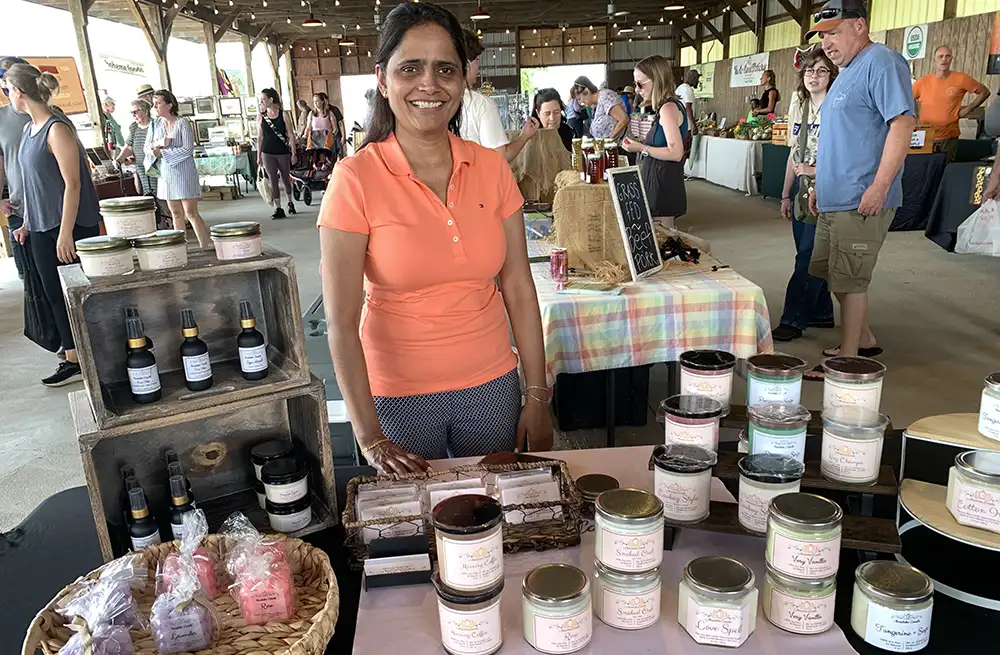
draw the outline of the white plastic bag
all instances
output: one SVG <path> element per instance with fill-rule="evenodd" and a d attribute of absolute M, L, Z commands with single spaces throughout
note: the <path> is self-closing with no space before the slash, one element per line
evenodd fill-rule
<path fill-rule="evenodd" d="M 962 254 L 979 254 L 993 256 L 1000 256 L 1000 204 L 995 200 L 985 200 L 976 212 L 963 222 L 958 228 L 955 252 Z"/>
<path fill-rule="evenodd" d="M 273 198 L 271 186 L 269 179 L 263 166 L 259 166 L 258 171 L 257 182 L 256 186 L 259 193 L 264 202 L 269 205 L 273 203 Z"/>

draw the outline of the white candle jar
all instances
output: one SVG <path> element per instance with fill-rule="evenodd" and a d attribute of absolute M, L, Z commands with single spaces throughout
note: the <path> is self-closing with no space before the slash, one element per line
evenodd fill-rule
<path fill-rule="evenodd" d="M 481 592 L 468 594 L 459 593 L 443 584 L 439 575 L 435 572 L 433 579 L 438 598 L 438 609 L 442 646 L 449 655 L 491 655 L 499 651 L 503 644 L 502 635 L 502 622 L 500 604 L 504 583 L 502 578 L 498 584 Z"/>
<path fill-rule="evenodd" d="M 645 491 L 627 488 L 610 490 L 601 494 L 595 502 L 595 558 L 608 568 L 622 572 L 640 572 L 652 570 L 660 565 L 663 557 L 663 504 L 656 496 Z"/>
<path fill-rule="evenodd" d="M 693 559 L 685 568 L 682 581 L 679 586 L 678 607 L 678 621 L 695 642 L 701 644 L 739 648 L 756 629 L 758 591 L 754 584 L 754 575 L 750 568 L 735 559 L 715 556 Z"/>
<path fill-rule="evenodd" d="M 738 461 L 739 479 L 738 518 L 743 528 L 752 533 L 762 535 L 766 533 L 768 513 L 771 501 L 779 495 L 799 492 L 801 479 L 804 473 L 803 463 L 786 456 L 767 454 L 745 456 Z"/>
<path fill-rule="evenodd" d="M 709 397 L 719 402 L 723 407 L 722 416 L 726 416 L 730 413 L 732 386 L 736 359 L 734 355 L 728 352 L 719 350 L 691 350 L 680 354 L 680 394 L 685 395 L 697 395 Z"/>
<path fill-rule="evenodd" d="M 851 625 L 856 634 L 869 644 L 886 651 L 898 653 L 914 652 L 922 649 L 929 643 L 933 603 L 933 583 L 925 574 L 909 566 L 893 561 L 876 560 L 863 563 L 856 569 L 852 602 Z"/>
<path fill-rule="evenodd" d="M 801 399 L 802 374 L 807 365 L 805 361 L 797 357 L 780 353 L 754 355 L 747 359 L 747 378 L 748 382 L 747 399 L 747 407 L 768 402 L 788 404 L 799 404 Z"/>
<path fill-rule="evenodd" d="M 115 237 L 130 238 L 151 233 L 156 231 L 155 198 L 147 196 L 126 197 L 101 200 L 99 204 L 107 235 Z"/>
<path fill-rule="evenodd" d="M 823 411 L 823 433 L 821 451 L 821 472 L 824 477 L 834 481 L 851 484 L 870 485 L 877 482 L 880 472 L 885 429 L 888 424 L 888 417 L 874 410 L 863 407 L 839 407 Z"/>
<path fill-rule="evenodd" d="M 266 498 L 273 503 L 284 504 L 295 502 L 307 497 L 309 492 L 308 479 L 308 467 L 305 461 L 299 457 L 291 456 L 273 460 L 263 465 L 261 469 L 261 480 L 264 484 Z"/>
<path fill-rule="evenodd" d="M 268 515 L 271 529 L 276 532 L 283 533 L 292 533 L 305 528 L 312 522 L 311 499 L 307 496 L 295 501 L 283 504 L 274 503 L 269 500 L 265 500 L 265 509 Z"/>
<path fill-rule="evenodd" d="M 839 564 L 843 512 L 838 505 L 823 497 L 805 493 L 794 493 L 776 497 L 771 503 L 767 527 L 765 561 L 775 571 L 800 579 L 823 579 L 836 575 Z"/>
<path fill-rule="evenodd" d="M 838 407 L 863 407 L 876 411 L 880 409 L 883 380 L 886 369 L 885 365 L 873 359 L 862 357 L 844 357 L 831 357 L 823 362 L 824 374 L 824 393 L 823 410 L 825 411 Z"/>
<path fill-rule="evenodd" d="M 774 625 L 789 632 L 806 635 L 822 633 L 830 629 L 834 622 L 834 616 L 836 592 L 836 577 L 814 580 L 804 580 L 785 575 L 767 567 L 763 589 L 762 606 L 765 617 Z"/>
<path fill-rule="evenodd" d="M 188 259 L 186 237 L 185 231 L 179 230 L 162 230 L 134 238 L 132 242 L 141 270 L 161 270 L 186 266 Z"/>
<path fill-rule="evenodd" d="M 593 576 L 594 611 L 598 619 L 612 627 L 625 630 L 639 630 L 655 624 L 659 620 L 661 603 L 661 580 L 659 567 L 644 573 L 630 574 L 614 571 L 595 561 L 595 570 Z"/>
<path fill-rule="evenodd" d="M 699 447 L 675 444 L 655 446 L 649 465 L 654 473 L 654 492 L 663 504 L 663 515 L 666 520 L 675 523 L 695 523 L 703 520 L 709 516 L 710 508 L 712 470 L 717 462 L 716 452 Z"/>
<path fill-rule="evenodd" d="M 978 430 L 983 436 L 996 440 L 1000 440 L 1000 373 L 993 373 L 985 379 L 981 400 L 978 423 Z"/>
<path fill-rule="evenodd" d="M 988 451 L 965 451 L 956 456 L 955 465 L 950 469 L 946 503 L 949 510 L 959 524 L 978 528 L 1000 534 L 1000 518 L 997 514 L 997 508 L 1000 508 L 1000 452 Z"/>
<path fill-rule="evenodd" d="M 119 237 L 97 236 L 79 240 L 75 242 L 75 247 L 80 260 L 83 271 L 88 277 L 97 277 L 114 276 L 128 274 L 134 272 L 134 263 L 131 245 L 128 240 Z"/>
<path fill-rule="evenodd" d="M 218 259 L 224 261 L 245 259 L 260 256 L 262 252 L 262 241 L 260 224 L 256 222 L 235 222 L 212 226 L 210 230 Z"/>
<path fill-rule="evenodd" d="M 576 485 L 582 499 L 581 508 L 581 514 L 586 518 L 592 520 L 595 518 L 595 503 L 598 496 L 603 492 L 619 488 L 620 484 L 616 478 L 602 474 L 587 474 L 576 479 Z"/>
<path fill-rule="evenodd" d="M 804 463 L 804 457 L 807 429 L 812 414 L 802 405 L 790 405 L 775 403 L 764 403 L 748 407 L 748 433 L 750 454 L 774 454 L 787 456 Z"/>
<path fill-rule="evenodd" d="M 675 395 L 661 402 L 660 411 L 664 417 L 665 433 L 665 444 L 678 444 L 703 447 L 714 451 L 718 451 L 719 427 L 723 405 L 716 400 L 705 396 Z"/>
<path fill-rule="evenodd" d="M 579 569 L 565 564 L 546 564 L 533 569 L 522 579 L 522 609 L 524 636 L 529 645 L 540 652 L 552 655 L 560 655 L 581 650 L 590 643 L 592 636 L 592 602 L 589 582 L 586 575 Z"/>
<path fill-rule="evenodd" d="M 503 561 L 502 506 L 495 498 L 478 494 L 463 494 L 443 500 L 432 509 L 431 518 L 434 529 L 439 572 L 443 583 L 451 589 L 461 592 L 480 592 L 492 587 L 503 579 Z"/>

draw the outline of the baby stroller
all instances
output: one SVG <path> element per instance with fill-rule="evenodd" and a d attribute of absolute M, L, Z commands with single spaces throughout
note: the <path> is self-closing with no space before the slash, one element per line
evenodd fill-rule
<path fill-rule="evenodd" d="M 330 149 L 312 149 L 303 151 L 298 154 L 296 167 L 290 171 L 294 200 L 303 202 L 307 206 L 311 205 L 314 190 L 324 191 L 337 158 Z"/>

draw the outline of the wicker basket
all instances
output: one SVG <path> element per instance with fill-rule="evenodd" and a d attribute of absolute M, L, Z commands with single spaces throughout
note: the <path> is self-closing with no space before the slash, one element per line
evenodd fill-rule
<path fill-rule="evenodd" d="M 213 601 L 222 623 L 219 639 L 210 649 L 198 651 L 196 655 L 322 655 L 333 634 L 339 611 L 339 592 L 336 579 L 327 556 L 323 551 L 297 539 L 286 539 L 286 556 L 293 573 L 296 589 L 296 614 L 291 622 L 273 622 L 263 625 L 247 625 L 241 616 L 237 602 L 230 594 L 224 593 Z M 65 619 L 54 611 L 67 595 L 76 591 L 83 581 L 97 579 L 104 566 L 64 588 L 35 616 L 30 625 L 22 649 L 22 655 L 35 655 L 37 647 L 46 655 L 55 655 L 73 634 L 65 624 Z M 148 617 L 154 598 L 153 593 L 157 564 L 177 548 L 179 542 L 175 541 L 141 550 L 149 569 L 150 580 L 145 590 L 133 594 L 142 613 Z M 158 655 L 153 637 L 149 631 L 131 630 L 135 655 Z M 208 535 L 202 545 L 215 553 L 221 562 L 222 536 Z"/>

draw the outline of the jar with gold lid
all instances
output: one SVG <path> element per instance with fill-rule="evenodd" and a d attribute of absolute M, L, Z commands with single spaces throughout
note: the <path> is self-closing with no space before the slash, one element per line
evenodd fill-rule
<path fill-rule="evenodd" d="M 462 494 L 443 500 L 435 505 L 431 513 L 431 521 L 434 527 L 439 571 L 443 583 L 452 589 L 464 593 L 485 591 L 503 579 L 503 564 L 502 505 L 494 498 L 479 494 Z"/>
<path fill-rule="evenodd" d="M 261 228 L 259 223 L 247 221 L 219 224 L 211 227 L 210 231 L 218 259 L 226 261 L 244 259 L 262 255 L 262 245 Z"/>
<path fill-rule="evenodd" d="M 852 601 L 851 626 L 855 633 L 868 643 L 889 652 L 904 653 L 917 651 L 925 647 L 929 642 L 933 604 L 933 583 L 924 573 L 910 566 L 894 561 L 876 560 L 863 563 L 856 569 Z"/>
<path fill-rule="evenodd" d="M 580 569 L 566 564 L 546 564 L 533 569 L 522 579 L 522 613 L 525 640 L 535 649 L 543 653 L 558 655 L 575 652 L 584 648 L 590 643 L 593 629 L 591 592 L 588 578 Z"/>
<path fill-rule="evenodd" d="M 84 274 L 88 277 L 97 277 L 114 276 L 128 274 L 134 272 L 134 263 L 132 250 L 130 242 L 125 238 L 106 236 L 95 236 L 76 241 L 75 246 Z"/>
<path fill-rule="evenodd" d="M 739 648 L 756 629 L 758 593 L 753 572 L 748 566 L 732 558 L 716 556 L 707 556 L 694 559 L 685 567 L 678 594 L 678 622 L 698 644 Z"/>
<path fill-rule="evenodd" d="M 595 501 L 600 494 L 606 491 L 619 488 L 620 485 L 617 479 L 611 476 L 602 474 L 588 474 L 577 478 L 576 485 L 582 499 L 581 512 L 583 516 L 592 520 L 595 518 Z"/>
<path fill-rule="evenodd" d="M 135 237 L 132 241 L 141 270 L 158 270 L 182 267 L 186 265 L 188 261 L 186 234 L 183 230 L 161 230 Z"/>
<path fill-rule="evenodd" d="M 765 561 L 773 569 L 783 574 L 802 579 L 821 579 L 836 575 L 839 565 L 843 511 L 837 504 L 823 497 L 805 493 L 792 493 L 778 496 L 771 501 L 767 525 Z"/>
<path fill-rule="evenodd" d="M 663 553 L 663 504 L 654 494 L 638 489 L 625 488 L 607 491 L 598 496 L 595 505 L 595 558 L 612 570 L 626 572 L 639 572 L 651 570 L 661 564 Z"/>

